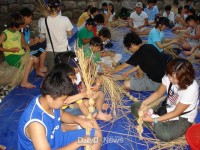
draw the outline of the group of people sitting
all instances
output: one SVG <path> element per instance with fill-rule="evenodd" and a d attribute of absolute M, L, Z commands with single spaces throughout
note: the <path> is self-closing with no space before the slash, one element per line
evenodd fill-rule
<path fill-rule="evenodd" d="M 20 86 L 27 88 L 33 88 L 37 87 L 28 81 L 28 76 L 34 67 L 36 74 L 44 78 L 40 87 L 41 94 L 33 99 L 21 117 L 18 130 L 18 149 L 76 149 L 85 146 L 91 146 L 90 142 L 77 143 L 80 137 L 86 140 L 97 136 L 98 140 L 92 144 L 92 149 L 100 149 L 102 140 L 102 135 L 101 130 L 95 119 L 89 120 L 84 117 L 89 114 L 88 105 L 88 99 L 91 98 L 95 99 L 95 110 L 93 114 L 94 118 L 105 121 L 109 121 L 113 118 L 111 114 L 104 113 L 103 108 L 107 106 L 104 102 L 105 95 L 101 90 L 101 79 L 97 80 L 94 86 L 87 90 L 81 81 L 81 77 L 76 56 L 69 46 L 68 38 L 73 35 L 73 25 L 67 17 L 61 15 L 61 2 L 58 0 L 49 0 L 47 4 L 50 13 L 48 17 L 39 19 L 39 28 L 40 36 L 36 38 L 31 38 L 29 26 L 31 24 L 33 15 L 32 11 L 27 8 L 23 8 L 19 13 L 15 13 L 10 16 L 8 20 L 7 29 L 2 32 L 0 39 L 1 49 L 5 56 L 5 62 L 10 66 L 18 68 L 23 64 L 24 68 L 23 77 Z M 143 11 L 143 4 L 139 2 L 136 5 L 135 10 L 132 14 L 126 15 L 127 11 L 119 15 L 124 19 L 128 19 L 130 24 L 130 32 L 125 35 L 123 42 L 124 46 L 133 54 L 126 62 L 119 64 L 123 55 L 107 50 L 114 45 L 110 42 L 111 36 L 111 32 L 106 26 L 115 19 L 114 5 L 103 3 L 101 9 L 91 6 L 88 7 L 78 20 L 78 30 L 76 46 L 77 50 L 83 50 L 85 59 L 92 58 L 92 62 L 97 64 L 100 72 L 112 75 L 125 70 L 121 76 L 124 81 L 123 86 L 126 90 L 143 91 L 155 91 L 152 95 L 142 102 L 134 103 L 131 108 L 132 114 L 135 118 L 138 118 L 138 110 L 141 111 L 145 110 L 147 106 L 161 97 L 167 92 L 166 104 L 162 108 L 162 113 L 157 113 L 161 107 L 153 108 L 153 113 L 144 115 L 143 120 L 155 133 L 160 140 L 169 141 L 176 139 L 184 134 L 194 121 L 198 111 L 198 102 L 199 87 L 195 77 L 195 72 L 192 65 L 188 60 L 181 58 L 173 58 L 164 52 L 164 49 L 170 45 L 176 44 L 181 45 L 185 54 L 192 53 L 195 49 L 199 48 L 200 29 L 196 17 L 192 15 L 185 18 L 186 27 L 190 27 L 189 33 L 182 36 L 186 39 L 165 39 L 163 30 L 174 25 L 170 18 L 169 8 L 167 5 L 163 17 L 156 18 L 159 12 L 155 1 L 148 0 L 148 6 Z M 30 56 L 27 64 L 20 63 L 26 52 L 30 52 Z M 138 34 L 145 32 L 148 36 L 148 43 L 144 43 Z M 90 137 L 86 137 L 86 131 L 87 127 L 92 128 Z M 149 30 L 146 26 L 150 24 L 155 24 L 154 28 Z M 59 59 L 60 63 L 55 63 L 55 58 Z M 189 42 L 184 44 L 183 40 L 187 40 Z M 171 29 L 176 30 L 176 25 Z M 193 41 L 198 41 L 195 46 Z M 126 78 L 130 75 L 130 79 Z"/>

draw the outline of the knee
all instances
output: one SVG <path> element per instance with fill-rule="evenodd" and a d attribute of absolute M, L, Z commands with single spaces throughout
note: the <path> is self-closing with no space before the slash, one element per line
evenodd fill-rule
<path fill-rule="evenodd" d="M 162 141 L 169 142 L 173 140 L 174 139 L 172 135 L 170 135 L 170 131 L 169 131 L 162 129 L 162 125 L 159 124 L 161 123 L 156 123 L 158 124 L 154 124 L 154 131 L 156 135 L 157 138 Z"/>
<path fill-rule="evenodd" d="M 130 80 L 126 81 L 124 81 L 123 86 L 125 89 L 129 90 L 130 88 Z"/>

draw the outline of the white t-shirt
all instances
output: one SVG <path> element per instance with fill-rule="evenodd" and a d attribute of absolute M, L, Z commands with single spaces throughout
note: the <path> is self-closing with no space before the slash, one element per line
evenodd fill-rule
<path fill-rule="evenodd" d="M 47 18 L 47 22 L 49 29 L 55 52 L 62 52 L 66 51 L 68 46 L 68 42 L 67 31 L 71 31 L 73 28 L 73 26 L 68 18 L 68 17 L 57 15 L 59 16 L 54 17 L 48 16 Z M 53 51 L 51 45 L 49 38 L 48 32 L 47 32 L 45 23 L 45 19 L 44 19 L 42 20 L 41 21 L 41 33 L 45 34 L 47 41 L 47 51 Z"/>
<path fill-rule="evenodd" d="M 134 28 L 136 28 L 140 26 L 144 25 L 146 17 L 147 18 L 148 18 L 148 14 L 147 16 L 146 12 L 142 11 L 140 15 L 139 15 L 135 12 L 133 12 L 130 16 L 131 19 L 132 17 L 133 21 Z"/>
<path fill-rule="evenodd" d="M 170 13 L 167 17 L 167 14 L 166 12 L 163 13 L 163 17 L 166 17 L 171 21 L 169 22 L 173 22 L 174 24 L 175 20 L 175 16 L 173 12 L 171 10 Z"/>
<path fill-rule="evenodd" d="M 115 12 L 112 12 L 114 13 L 110 15 L 108 21 L 111 22 L 112 22 L 115 15 Z"/>
<path fill-rule="evenodd" d="M 179 90 L 179 86 L 177 85 L 172 85 L 167 102 L 167 103 L 170 107 L 171 108 L 167 108 L 168 113 L 169 112 L 173 111 L 176 107 L 176 106 L 180 101 L 180 103 L 189 105 L 189 107 L 183 112 L 192 111 L 188 113 L 181 116 L 181 117 L 186 118 L 188 118 L 188 121 L 192 123 L 193 123 L 196 116 L 197 116 L 198 107 L 199 99 L 198 101 L 199 88 L 198 84 L 195 79 L 193 82 L 187 89 L 183 90 Z M 162 78 L 162 82 L 166 87 L 168 92 L 169 87 L 170 83 L 169 79 L 166 75 Z"/>

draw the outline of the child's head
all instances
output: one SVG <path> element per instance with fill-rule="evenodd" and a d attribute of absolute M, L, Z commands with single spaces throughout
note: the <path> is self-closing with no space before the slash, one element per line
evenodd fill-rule
<path fill-rule="evenodd" d="M 194 8 L 190 8 L 188 13 L 189 17 L 191 15 L 195 15 L 196 13 L 195 9 Z"/>
<path fill-rule="evenodd" d="M 103 42 L 104 42 L 110 39 L 111 37 L 111 33 L 109 29 L 105 27 L 103 27 L 99 32 L 99 36 Z"/>
<path fill-rule="evenodd" d="M 74 82 L 75 84 L 76 78 L 76 74 L 75 70 L 70 64 L 64 63 L 58 63 L 60 64 L 55 65 L 51 71 L 54 72 L 58 71 L 65 72 L 70 78 L 73 84 Z"/>
<path fill-rule="evenodd" d="M 58 13 L 60 12 L 61 8 L 61 4 L 60 0 L 49 0 L 48 3 L 48 7 L 51 14 Z"/>
<path fill-rule="evenodd" d="M 99 15 L 99 9 L 95 7 L 93 7 L 90 9 L 90 13 L 93 17 L 97 15 L 98 13 Z"/>
<path fill-rule="evenodd" d="M 92 5 L 88 5 L 86 9 L 85 8 L 84 12 L 88 12 L 89 16 L 90 14 L 90 10 L 93 6 Z"/>
<path fill-rule="evenodd" d="M 174 6 L 178 6 L 179 4 L 179 0 L 174 0 L 173 3 Z"/>
<path fill-rule="evenodd" d="M 190 17 L 189 15 L 186 19 L 186 23 L 187 23 L 189 27 L 194 27 L 192 28 L 196 27 L 198 21 L 196 16 L 192 15 Z"/>
<path fill-rule="evenodd" d="M 184 12 L 186 15 L 189 11 L 189 5 L 184 5 Z"/>
<path fill-rule="evenodd" d="M 105 9 L 107 9 L 108 5 L 107 2 L 103 2 L 102 4 L 102 8 Z"/>
<path fill-rule="evenodd" d="M 85 25 L 86 29 L 90 31 L 91 33 L 93 31 L 93 27 L 96 26 L 95 21 L 94 23 L 94 19 L 90 18 L 86 20 Z"/>
<path fill-rule="evenodd" d="M 178 9 L 178 14 L 182 15 L 183 13 L 183 7 L 181 5 Z"/>
<path fill-rule="evenodd" d="M 109 3 L 108 5 L 108 9 L 113 15 L 114 11 L 114 5 L 111 3 Z"/>
<path fill-rule="evenodd" d="M 100 37 L 94 37 L 90 39 L 90 46 L 93 52 L 97 52 L 101 51 L 103 47 L 103 43 Z"/>
<path fill-rule="evenodd" d="M 7 27 L 10 28 L 16 28 L 14 29 L 19 31 L 24 25 L 24 19 L 22 15 L 18 13 L 14 13 L 10 15 L 8 19 Z"/>
<path fill-rule="evenodd" d="M 25 25 L 30 25 L 32 21 L 33 13 L 29 8 L 23 8 L 18 12 L 24 17 Z"/>
<path fill-rule="evenodd" d="M 161 31 L 165 30 L 169 25 L 169 19 L 165 17 L 160 17 L 156 23 L 155 28 L 159 28 Z"/>
<path fill-rule="evenodd" d="M 192 0 L 186 0 L 186 5 L 190 5 L 189 6 L 192 4 Z"/>
<path fill-rule="evenodd" d="M 154 0 L 148 0 L 148 5 L 149 9 L 152 9 L 154 5 Z"/>
<path fill-rule="evenodd" d="M 127 33 L 125 37 L 124 36 L 124 41 L 123 42 L 125 47 L 129 50 L 133 52 L 135 52 L 137 49 L 137 47 L 135 47 L 143 43 L 142 42 L 142 41 L 140 37 L 136 33 L 132 32 L 131 33 Z"/>
<path fill-rule="evenodd" d="M 168 75 L 169 79 L 172 84 L 178 84 L 180 88 L 181 89 L 185 89 L 192 84 L 195 78 L 195 72 L 192 65 L 188 60 L 181 58 L 177 58 L 172 60 L 167 64 L 166 73 Z"/>
<path fill-rule="evenodd" d="M 141 2 L 137 2 L 139 3 L 136 3 L 135 8 L 136 13 L 140 14 L 142 12 L 143 8 L 143 4 Z"/>
<path fill-rule="evenodd" d="M 166 7 L 165 5 L 165 10 L 167 14 L 170 14 L 171 8 L 170 4 L 169 6 L 168 4 Z"/>
<path fill-rule="evenodd" d="M 105 21 L 104 16 L 101 14 L 97 14 L 94 18 L 94 22 L 98 25 L 103 25 Z"/>
<path fill-rule="evenodd" d="M 66 98 L 72 94 L 74 90 L 73 88 L 73 84 L 72 84 L 71 80 L 65 72 L 61 71 L 51 71 L 45 78 L 42 83 L 41 88 L 40 86 L 41 94 L 42 96 L 47 98 L 47 100 L 50 104 L 50 107 L 53 109 L 58 109 L 62 107 Z"/>

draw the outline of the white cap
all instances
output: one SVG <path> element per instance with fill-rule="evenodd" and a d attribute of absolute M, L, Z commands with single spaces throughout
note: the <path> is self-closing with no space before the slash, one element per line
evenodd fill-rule
<path fill-rule="evenodd" d="M 135 7 L 138 7 L 143 8 L 143 4 L 140 2 L 138 2 Z"/>

